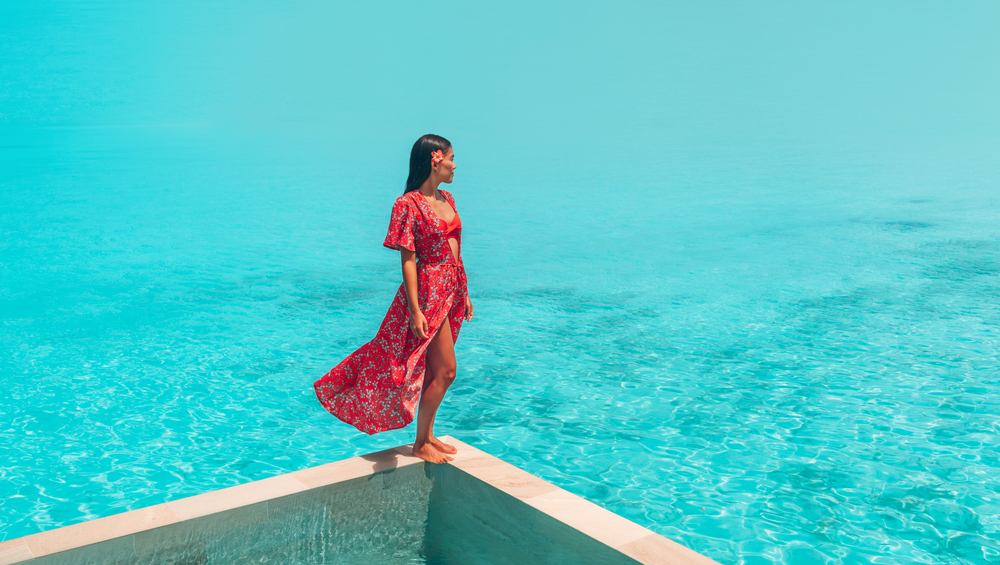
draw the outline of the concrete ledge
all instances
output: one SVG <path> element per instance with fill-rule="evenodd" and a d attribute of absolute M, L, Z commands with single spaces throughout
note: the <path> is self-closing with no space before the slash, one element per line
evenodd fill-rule
<path fill-rule="evenodd" d="M 9 565 L 29 560 L 34 558 L 24 538 L 20 538 L 0 543 L 0 565 Z"/>
<path fill-rule="evenodd" d="M 554 518 L 644 564 L 657 565 L 719 565 L 715 561 L 588 501 L 462 442 L 449 438 L 451 443 L 458 447 L 459 453 L 452 465 Z"/>
<path fill-rule="evenodd" d="M 43 562 L 113 563 L 157 555 L 156 562 L 170 563 L 173 555 L 196 555 L 211 561 L 206 555 L 228 555 L 220 547 L 254 546 L 253 552 L 264 552 L 304 542 L 279 539 L 281 531 L 306 532 L 322 536 L 324 532 L 342 533 L 343 524 L 371 518 L 378 522 L 378 509 L 365 504 L 401 498 L 391 490 L 403 488 L 408 500 L 424 499 L 412 508 L 393 507 L 399 517 L 431 512 L 461 502 L 462 491 L 440 494 L 440 470 L 412 456 L 410 446 L 403 446 L 52 530 L 0 543 L 0 565 L 11 565 L 41 558 Z M 501 512 L 492 516 L 538 516 L 564 533 L 556 535 L 581 540 L 615 558 L 615 562 L 667 565 L 709 565 L 715 562 L 649 530 L 471 446 L 449 437 L 444 439 L 460 450 L 449 466 L 461 472 L 454 477 L 499 505 L 481 512 Z M 554 538 L 534 546 L 517 547 L 515 532 L 491 531 L 500 538 L 486 562 L 493 563 L 497 554 L 521 564 L 534 559 L 546 560 L 528 551 L 562 551 L 550 545 L 567 543 Z M 424 549 L 448 539 L 447 520 L 435 522 L 429 513 L 426 517 L 414 516 L 425 531 Z M 378 551 L 375 530 L 352 531 L 355 546 L 373 536 L 370 551 Z M 406 486 L 400 486 L 392 477 L 410 477 Z M 395 473 L 416 466 L 416 473 Z M 412 531 L 404 542 L 414 545 Z M 288 531 L 288 521 L 299 521 Z"/>
<path fill-rule="evenodd" d="M 293 476 L 286 474 L 199 495 L 166 503 L 167 507 L 171 510 L 182 520 L 188 520 L 245 506 L 306 490 L 306 486 L 300 482 Z"/>
<path fill-rule="evenodd" d="M 124 513 L 92 520 L 20 538 L 26 543 L 32 554 L 36 558 L 79 547 L 107 541 L 180 521 L 179 517 L 164 504 L 153 506 Z"/>

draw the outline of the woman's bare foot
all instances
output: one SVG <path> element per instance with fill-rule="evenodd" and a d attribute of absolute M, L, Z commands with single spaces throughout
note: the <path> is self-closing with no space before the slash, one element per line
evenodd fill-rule
<path fill-rule="evenodd" d="M 438 438 L 434 437 L 428 437 L 428 443 L 432 445 L 436 449 L 440 452 L 446 454 L 453 454 L 457 453 L 457 448 L 451 445 L 441 442 Z"/>
<path fill-rule="evenodd" d="M 444 463 L 454 460 L 437 450 L 432 444 L 428 442 L 418 447 L 415 443 L 412 450 L 413 456 L 417 457 L 426 461 L 433 463 Z"/>

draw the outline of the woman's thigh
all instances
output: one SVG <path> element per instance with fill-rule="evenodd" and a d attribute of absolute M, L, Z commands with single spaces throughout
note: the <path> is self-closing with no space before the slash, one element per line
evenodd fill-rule
<path fill-rule="evenodd" d="M 457 366 L 454 350 L 454 343 L 450 327 L 450 323 L 446 317 L 440 329 L 428 345 L 425 355 L 426 370 L 430 374 L 431 378 L 437 378 L 440 374 L 449 372 L 453 374 Z"/>

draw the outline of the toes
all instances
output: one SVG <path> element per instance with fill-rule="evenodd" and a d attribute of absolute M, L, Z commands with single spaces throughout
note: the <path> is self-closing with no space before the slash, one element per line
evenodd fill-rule
<path fill-rule="evenodd" d="M 428 443 L 419 449 L 413 450 L 413 455 L 428 462 L 438 464 L 453 461 L 452 457 L 449 457 Z"/>

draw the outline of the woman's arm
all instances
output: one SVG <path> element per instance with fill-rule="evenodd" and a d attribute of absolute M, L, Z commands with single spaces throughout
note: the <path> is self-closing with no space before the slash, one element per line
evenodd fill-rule
<path fill-rule="evenodd" d="M 418 280 L 415 256 L 416 252 L 400 247 L 402 269 L 408 309 L 410 314 L 409 327 L 416 337 L 422 339 L 426 338 L 429 332 L 429 324 L 420 309 L 418 298 Z"/>
<path fill-rule="evenodd" d="M 465 313 L 464 317 L 465 321 L 469 321 L 473 319 L 474 314 L 473 307 L 470 295 L 468 291 L 468 285 L 466 285 Z M 464 271 L 464 262 L 461 267 Z"/>

